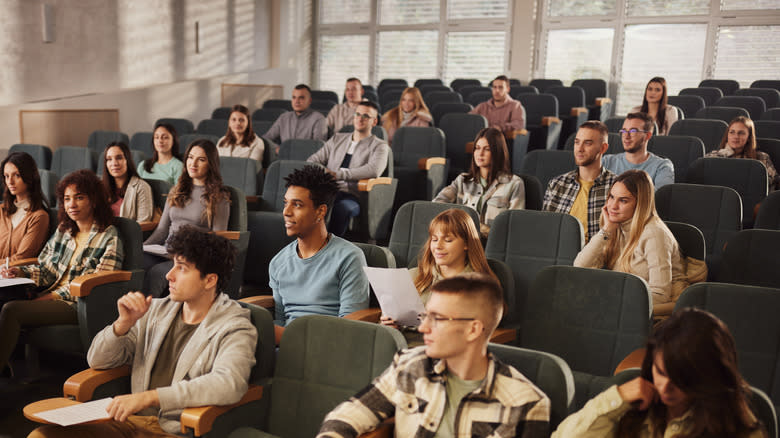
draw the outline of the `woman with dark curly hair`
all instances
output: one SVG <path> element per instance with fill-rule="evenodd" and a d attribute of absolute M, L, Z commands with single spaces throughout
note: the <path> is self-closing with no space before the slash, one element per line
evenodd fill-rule
<path fill-rule="evenodd" d="M 76 299 L 70 295 L 70 284 L 77 277 L 95 272 L 121 269 L 123 257 L 123 248 L 116 229 L 112 224 L 113 216 L 100 180 L 91 170 L 80 170 L 70 173 L 57 186 L 57 197 L 59 205 L 59 226 L 40 253 L 37 264 L 3 269 L 0 273 L 4 278 L 25 277 L 32 279 L 37 287 L 43 289 L 34 301 L 20 300 L 6 303 L 0 313 L 0 366 L 6 364 L 17 341 L 21 328 L 46 325 L 77 324 Z"/>
<path fill-rule="evenodd" d="M 0 239 L 0 261 L 14 262 L 21 259 L 37 257 L 48 236 L 49 217 L 45 207 L 45 201 L 41 186 L 40 177 L 34 160 L 29 154 L 22 152 L 10 153 L 0 166 L 3 172 L 5 186 L 3 196 L 4 201 L 0 208 L 0 236 L 6 236 Z"/>

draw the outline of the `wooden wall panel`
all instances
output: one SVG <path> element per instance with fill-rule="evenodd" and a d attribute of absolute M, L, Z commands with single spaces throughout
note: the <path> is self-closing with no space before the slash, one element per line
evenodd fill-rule
<path fill-rule="evenodd" d="M 251 111 L 261 108 L 263 103 L 269 99 L 284 99 L 283 94 L 283 85 L 243 84 L 235 84 L 223 83 L 221 87 L 221 106 L 231 107 L 236 104 L 240 104 L 248 107 Z"/>
<path fill-rule="evenodd" d="M 63 109 L 61 110 L 20 110 L 19 114 L 21 143 L 27 143 L 47 145 L 54 150 L 61 146 L 79 146 L 86 147 L 89 136 L 94 130 L 104 130 L 119 131 L 119 109 Z"/>

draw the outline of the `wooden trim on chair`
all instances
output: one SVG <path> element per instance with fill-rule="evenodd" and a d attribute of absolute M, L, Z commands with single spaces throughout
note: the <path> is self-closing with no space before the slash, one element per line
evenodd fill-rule
<path fill-rule="evenodd" d="M 238 231 L 216 231 L 213 233 L 228 240 L 239 240 L 240 236 L 240 232 Z"/>
<path fill-rule="evenodd" d="M 561 121 L 558 117 L 550 116 L 545 116 L 547 117 L 543 117 L 541 122 L 541 126 L 548 126 L 561 123 Z"/>
<path fill-rule="evenodd" d="M 255 195 L 246 195 L 246 200 L 247 204 L 251 204 L 258 203 L 259 201 L 259 197 Z"/>
<path fill-rule="evenodd" d="M 474 146 L 475 148 L 475 143 L 474 141 L 470 141 L 465 144 L 465 153 L 468 154 L 473 154 Z"/>
<path fill-rule="evenodd" d="M 379 185 L 388 185 L 392 184 L 392 178 L 386 177 L 377 177 L 379 178 L 364 179 L 358 180 L 358 190 L 362 192 L 370 192 L 374 186 Z"/>
<path fill-rule="evenodd" d="M 446 158 L 442 157 L 429 157 L 425 158 L 420 158 L 418 161 L 418 170 L 429 170 L 435 165 L 446 165 Z"/>
<path fill-rule="evenodd" d="M 512 329 L 501 328 L 497 328 L 492 335 L 489 341 L 493 343 L 503 344 L 507 344 L 514 341 L 517 336 L 516 330 Z"/>
<path fill-rule="evenodd" d="M 614 375 L 631 368 L 641 368 L 646 352 L 646 348 L 639 348 L 631 353 L 622 360 L 617 366 L 614 372 Z"/>
<path fill-rule="evenodd" d="M 375 323 L 379 323 L 381 314 L 381 309 L 377 308 L 368 308 L 355 311 L 343 317 L 347 319 L 353 320 L 369 322 Z"/>
<path fill-rule="evenodd" d="M 273 309 L 275 305 L 273 295 L 256 295 L 258 296 L 253 296 L 241 298 L 239 301 L 246 303 L 251 304 L 268 309 Z"/>
<path fill-rule="evenodd" d="M 247 391 L 244 395 L 237 403 L 225 406 L 208 406 L 183 409 L 180 419 L 181 425 L 181 433 L 186 434 L 188 428 L 193 430 L 193 436 L 201 436 L 211 431 L 213 424 L 217 417 L 234 408 L 262 398 L 263 392 L 263 387 L 258 385 L 250 385 Z"/>
<path fill-rule="evenodd" d="M 152 231 L 157 227 L 158 223 L 158 222 L 149 221 L 145 221 L 143 222 L 139 222 L 140 227 L 143 232 L 148 231 Z"/>
<path fill-rule="evenodd" d="M 573 116 L 578 116 L 583 113 L 586 114 L 588 113 L 588 109 L 584 107 L 573 107 L 572 106 L 570 115 Z"/>
<path fill-rule="evenodd" d="M 76 297 L 85 297 L 90 295 L 92 289 L 98 286 L 110 283 L 128 281 L 131 279 L 132 273 L 128 271 L 103 271 L 90 274 L 82 275 L 74 279 L 70 285 L 70 295 Z"/>
<path fill-rule="evenodd" d="M 105 370 L 87 369 L 71 376 L 63 385 L 63 393 L 64 397 L 73 399 L 80 402 L 90 401 L 92 399 L 95 389 L 101 385 L 117 379 L 121 377 L 130 375 L 130 366 L 126 365 L 119 367 Z"/>
<path fill-rule="evenodd" d="M 524 136 L 528 135 L 528 131 L 525 129 L 519 129 L 521 130 L 516 130 L 508 131 L 506 137 L 509 139 L 514 139 L 519 136 Z"/>
<path fill-rule="evenodd" d="M 9 262 L 9 267 L 14 267 L 30 265 L 38 264 L 38 259 L 36 258 L 27 258 L 23 259 L 19 259 L 13 262 Z"/>
<path fill-rule="evenodd" d="M 611 103 L 612 101 L 610 98 L 606 97 L 599 97 L 595 99 L 595 105 L 600 107 L 603 106 L 608 103 Z"/>

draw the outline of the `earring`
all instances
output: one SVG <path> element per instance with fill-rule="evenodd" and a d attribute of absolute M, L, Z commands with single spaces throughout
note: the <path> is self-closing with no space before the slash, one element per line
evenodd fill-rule
<path fill-rule="evenodd" d="M 321 222 L 321 218 L 318 217 L 317 220 L 318 223 Z"/>

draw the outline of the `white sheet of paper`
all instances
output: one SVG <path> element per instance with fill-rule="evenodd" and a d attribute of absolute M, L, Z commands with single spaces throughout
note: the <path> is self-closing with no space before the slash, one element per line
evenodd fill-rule
<path fill-rule="evenodd" d="M 368 279 L 376 295 L 383 313 L 402 325 L 415 326 L 419 325 L 418 314 L 424 312 L 424 306 L 420 298 L 419 293 L 415 287 L 408 269 L 403 268 L 395 269 L 364 267 Z"/>
<path fill-rule="evenodd" d="M 85 423 L 91 421 L 111 418 L 105 410 L 112 399 L 111 397 L 102 399 L 65 407 L 37 413 L 38 417 L 51 423 L 63 426 Z"/>
<path fill-rule="evenodd" d="M 19 277 L 17 278 L 0 278 L 0 288 L 5 287 L 18 285 L 29 284 L 35 284 L 34 280 L 24 277 Z"/>
<path fill-rule="evenodd" d="M 164 245 L 155 244 L 153 245 L 143 245 L 143 252 L 151 254 L 166 257 L 169 255 Z"/>

